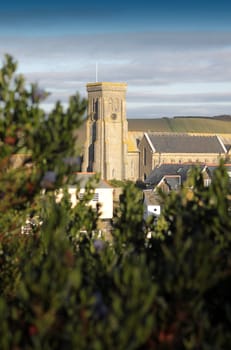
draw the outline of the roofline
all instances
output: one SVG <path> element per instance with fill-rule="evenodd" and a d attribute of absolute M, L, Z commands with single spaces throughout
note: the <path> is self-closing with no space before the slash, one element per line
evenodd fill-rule
<path fill-rule="evenodd" d="M 116 89 L 114 90 L 120 91 L 118 90 L 126 91 L 127 87 L 127 83 L 121 82 L 95 82 L 93 83 L 87 83 L 86 86 L 88 92 L 93 91 L 99 91 L 104 90 L 109 91 L 112 89 Z"/>
<path fill-rule="evenodd" d="M 100 85 L 100 86 L 104 85 L 107 86 L 112 85 L 121 86 L 119 85 L 125 86 L 123 85 L 127 86 L 127 83 L 123 82 L 89 82 L 91 83 L 87 83 L 87 87 L 88 85 L 91 86 L 96 86 Z"/>
<path fill-rule="evenodd" d="M 184 162 L 180 163 L 178 162 L 174 163 L 169 162 L 165 163 L 162 163 L 157 166 L 159 167 L 163 165 L 174 165 L 178 166 L 176 165 L 182 166 L 187 165 L 191 165 L 200 166 L 198 165 L 207 166 L 213 166 L 218 167 L 219 165 L 219 163 L 215 163 L 199 162 Z M 222 165 L 227 166 L 231 166 L 231 163 L 225 163 Z"/>
<path fill-rule="evenodd" d="M 150 146 L 153 153 L 156 152 L 156 151 L 148 135 L 149 134 L 145 132 L 144 134 L 144 138 L 145 136 L 147 140 L 149 145 Z"/>
<path fill-rule="evenodd" d="M 228 151 L 225 146 L 220 137 L 221 136 L 216 135 L 217 138 L 225 153 L 229 152 Z"/>
<path fill-rule="evenodd" d="M 172 178 L 171 177 L 175 178 L 176 177 L 180 178 L 182 176 L 178 174 L 166 174 L 162 176 L 164 177 L 163 178 L 168 177 Z"/>
<path fill-rule="evenodd" d="M 110 184 L 108 180 L 102 179 L 101 180 L 101 181 L 108 185 L 110 188 L 114 190 L 114 187 Z"/>
<path fill-rule="evenodd" d="M 166 177 L 178 178 L 180 181 L 179 180 L 181 186 L 181 175 L 175 174 L 177 175 L 168 175 L 166 174 L 162 176 L 161 180 L 157 183 L 156 187 L 160 186 L 163 181 L 164 181 Z"/>

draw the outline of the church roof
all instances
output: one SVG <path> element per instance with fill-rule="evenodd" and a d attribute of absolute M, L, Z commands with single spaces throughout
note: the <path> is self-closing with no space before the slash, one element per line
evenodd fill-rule
<path fill-rule="evenodd" d="M 128 131 L 133 133 L 129 137 L 129 142 L 130 146 L 127 148 L 131 148 L 131 153 L 135 148 L 133 139 L 141 139 L 141 135 L 145 132 L 170 133 L 182 133 L 206 135 L 211 134 L 219 135 L 226 146 L 227 145 L 231 145 L 231 121 L 223 120 L 218 120 L 214 118 L 186 117 L 175 117 L 173 118 L 166 118 L 144 119 L 127 119 L 128 123 Z M 86 140 L 86 126 L 84 121 L 82 125 L 75 131 L 77 137 L 77 147 L 82 149 Z"/>
<path fill-rule="evenodd" d="M 184 134 L 154 134 L 148 133 L 150 134 L 144 134 L 151 144 L 155 152 L 162 153 L 225 153 L 226 150 L 223 144 L 217 136 L 195 136 Z"/>
<path fill-rule="evenodd" d="M 139 152 L 138 148 L 138 144 L 142 138 L 144 133 L 142 132 L 133 131 L 129 131 L 127 137 L 127 146 L 128 152 L 132 153 L 135 152 Z"/>

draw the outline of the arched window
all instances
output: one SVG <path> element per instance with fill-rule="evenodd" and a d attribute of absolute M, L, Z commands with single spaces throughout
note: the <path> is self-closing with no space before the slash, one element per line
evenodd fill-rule
<path fill-rule="evenodd" d="M 147 151 L 145 147 L 144 146 L 143 159 L 143 163 L 145 167 L 147 164 Z"/>
<path fill-rule="evenodd" d="M 99 103 L 97 98 L 93 98 L 92 101 L 92 120 L 94 121 L 98 120 L 99 117 L 98 112 L 98 103 Z"/>
<path fill-rule="evenodd" d="M 109 112 L 112 112 L 113 110 L 113 102 L 111 97 L 109 100 Z"/>
<path fill-rule="evenodd" d="M 114 100 L 114 104 L 113 108 L 114 106 L 114 111 L 117 112 L 118 112 L 119 108 L 119 100 L 120 99 L 116 98 Z"/>

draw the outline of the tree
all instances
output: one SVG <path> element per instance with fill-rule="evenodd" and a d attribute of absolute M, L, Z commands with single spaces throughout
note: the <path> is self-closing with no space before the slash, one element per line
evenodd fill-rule
<path fill-rule="evenodd" d="M 36 209 L 37 204 L 35 199 L 41 192 L 41 187 L 45 187 L 54 189 L 63 185 L 64 177 L 70 174 L 71 170 L 70 166 L 63 159 L 74 155 L 76 142 L 73 131 L 81 125 L 86 108 L 87 100 L 80 98 L 79 94 L 70 97 L 68 109 L 66 111 L 58 100 L 51 112 L 47 113 L 40 107 L 41 102 L 49 95 L 35 84 L 32 84 L 28 87 L 22 75 L 16 75 L 17 62 L 9 55 L 6 55 L 2 68 L 0 70 L 0 144 L 0 193 L 1 197 L 0 208 L 2 214 L 0 220 L 1 232 L 19 231 L 23 221 L 25 221 L 25 215 L 22 213 L 27 209 Z M 43 181 L 45 174 L 53 173 L 52 181 Z"/>
<path fill-rule="evenodd" d="M 70 106 L 65 113 L 59 102 L 50 114 L 46 115 L 39 107 L 39 102 L 31 98 L 34 87 L 27 90 L 25 86 L 19 91 L 13 75 L 15 63 L 8 55 L 1 71 L 1 134 L 1 160 L 0 181 L 1 185 L 0 254 L 0 348 L 4 350 L 19 349 L 115 349 L 119 350 L 206 349 L 229 349 L 231 345 L 230 327 L 231 263 L 230 258 L 231 238 L 230 201 L 231 197 L 229 178 L 222 163 L 217 169 L 210 187 L 204 188 L 201 173 L 195 169 L 180 191 L 162 195 L 164 207 L 156 225 L 153 221 L 143 222 L 143 206 L 139 189 L 132 183 L 126 184 L 112 224 L 112 239 L 107 240 L 97 235 L 98 213 L 92 210 L 87 204 L 93 193 L 93 187 L 89 183 L 84 199 L 72 208 L 65 185 L 70 168 L 62 159 L 73 152 L 72 126 L 78 124 L 86 103 L 77 97 L 70 100 Z M 34 227 L 29 235 L 20 235 L 21 218 L 32 208 L 40 215 L 42 223 Z M 11 158 L 23 150 L 25 156 L 16 169 Z M 58 204 L 55 199 L 54 190 L 62 185 L 64 196 Z M 50 171 L 55 172 L 55 181 L 44 181 L 44 174 Z M 47 186 L 47 194 L 40 197 L 41 186 Z M 149 240 L 147 233 L 152 234 Z"/>

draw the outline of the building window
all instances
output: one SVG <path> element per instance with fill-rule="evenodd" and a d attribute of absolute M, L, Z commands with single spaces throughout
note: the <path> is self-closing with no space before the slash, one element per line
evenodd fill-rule
<path fill-rule="evenodd" d="M 147 163 L 147 151 L 145 147 L 144 146 L 143 159 L 143 163 L 145 167 Z"/>
<path fill-rule="evenodd" d="M 96 98 L 95 100 L 93 97 L 92 111 L 93 109 L 94 114 L 98 115 L 98 99 Z"/>
<path fill-rule="evenodd" d="M 211 184 L 211 179 L 204 179 L 204 186 L 207 187 Z"/>
<path fill-rule="evenodd" d="M 112 112 L 113 110 L 113 102 L 111 97 L 109 100 L 109 112 Z"/>
<path fill-rule="evenodd" d="M 97 137 L 97 127 L 95 121 L 92 126 L 92 142 L 96 141 Z"/>
<path fill-rule="evenodd" d="M 94 201 L 98 202 L 99 200 L 99 193 L 95 193 L 93 198 L 93 202 Z"/>
<path fill-rule="evenodd" d="M 99 193 L 94 193 L 94 196 L 92 200 L 98 202 L 99 200 Z M 84 192 L 80 192 L 79 194 L 78 192 L 78 196 L 79 200 L 83 200 L 85 193 Z"/>

